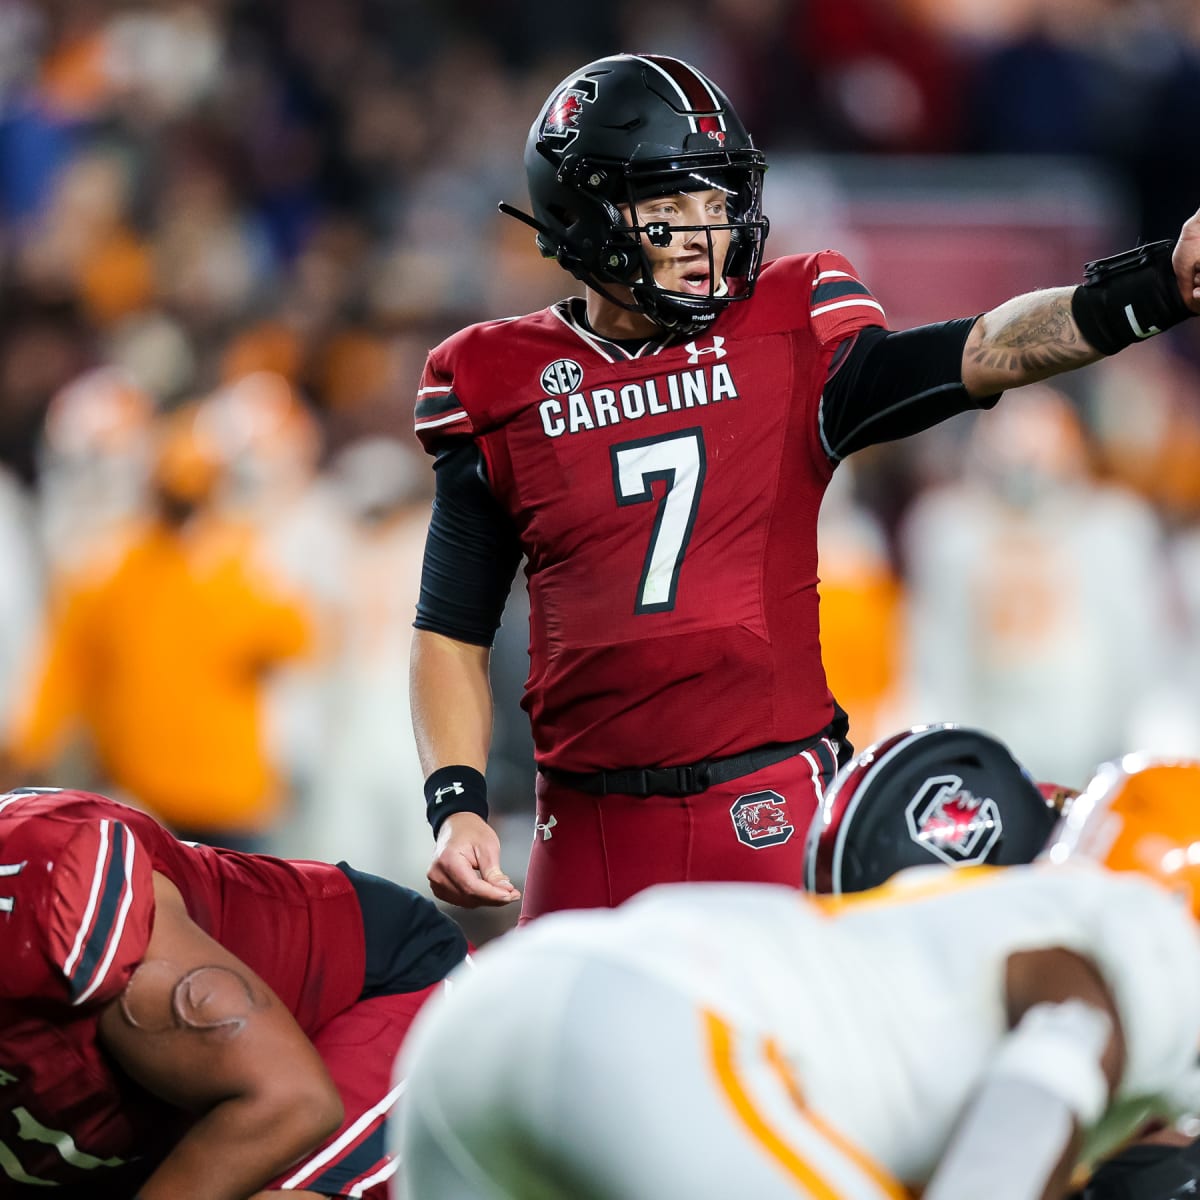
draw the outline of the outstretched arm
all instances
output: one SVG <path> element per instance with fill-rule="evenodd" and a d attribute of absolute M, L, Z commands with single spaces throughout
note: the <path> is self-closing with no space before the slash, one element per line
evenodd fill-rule
<path fill-rule="evenodd" d="M 342 1101 L 315 1048 L 278 997 L 250 969 L 191 921 L 177 888 L 162 875 L 154 873 L 155 922 L 145 956 L 122 994 L 108 1004 L 100 1019 L 100 1042 L 127 1074 L 161 1099 L 197 1115 L 197 1120 L 138 1192 L 139 1200 L 244 1200 L 335 1131 L 343 1118 Z"/>
<path fill-rule="evenodd" d="M 1190 313 L 1200 313 L 1200 211 L 1184 224 L 1168 263 L 1164 258 L 1158 278 L 1148 271 L 1143 278 L 1128 273 L 1110 290 L 1091 289 L 1082 313 L 1088 332 L 1082 327 L 1074 287 L 1057 288 L 1016 297 L 983 315 L 972 330 L 963 351 L 963 381 L 971 396 L 982 398 L 1010 388 L 1039 381 L 1087 364 L 1173 324 Z M 1102 331 L 1117 340 L 1109 341 L 1099 335 Z"/>

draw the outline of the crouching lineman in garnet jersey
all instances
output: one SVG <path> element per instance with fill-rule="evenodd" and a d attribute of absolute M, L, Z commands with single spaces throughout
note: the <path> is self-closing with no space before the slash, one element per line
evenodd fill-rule
<path fill-rule="evenodd" d="M 436 896 L 459 905 L 502 904 L 519 898 L 500 865 L 498 837 L 488 823 L 484 778 L 491 724 L 488 653 L 510 583 L 523 555 L 529 584 L 531 666 L 523 702 L 531 719 L 538 767 L 537 822 L 522 918 L 559 908 L 613 905 L 654 882 L 692 880 L 800 881 L 805 829 L 838 762 L 849 754 L 846 719 L 825 683 L 818 632 L 816 514 L 836 464 L 853 450 L 920 431 L 961 411 L 993 406 L 1003 391 L 1093 362 L 1200 312 L 1200 213 L 1189 220 L 1179 238 L 1089 265 L 1085 284 L 1015 297 L 986 314 L 896 333 L 849 261 L 831 250 L 765 261 L 764 162 L 722 91 L 688 64 L 656 55 L 618 55 L 584 66 L 556 88 L 533 124 L 524 155 L 533 215 L 503 206 L 535 229 L 538 247 L 586 285 L 583 295 L 530 315 L 468 327 L 431 351 L 419 390 L 415 429 L 436 462 L 436 500 L 427 543 L 412 660 L 413 713 L 436 849 L 429 877 Z"/>
<path fill-rule="evenodd" d="M 456 926 L 416 893 L 347 867 L 251 855 L 180 842 L 144 813 L 87 792 L 32 790 L 0 797 L 0 1196 L 51 1195 L 68 1200 L 237 1200 L 283 1192 L 294 1197 L 383 1197 L 396 1164 L 387 1151 L 384 1124 L 402 1088 L 390 1079 L 394 1056 L 415 1013 L 467 949 Z"/>
<path fill-rule="evenodd" d="M 882 887 L 853 895 L 811 897 L 779 886 L 718 883 L 659 886 L 615 909 L 555 914 L 481 951 L 474 973 L 420 1014 L 400 1059 L 410 1086 L 397 1128 L 407 1193 L 418 1200 L 466 1200 L 484 1195 L 595 1200 L 807 1197 L 834 1200 L 1005 1200 L 1064 1196 L 1071 1172 L 1103 1157 L 1151 1117 L 1193 1110 L 1200 1101 L 1200 860 L 1188 851 L 1200 843 L 1200 763 L 1128 759 L 1103 768 L 1059 824 L 1044 861 L 1020 867 L 910 868 Z"/>

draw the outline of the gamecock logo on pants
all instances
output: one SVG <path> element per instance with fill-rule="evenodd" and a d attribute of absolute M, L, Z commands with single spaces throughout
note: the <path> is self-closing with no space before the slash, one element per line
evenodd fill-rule
<path fill-rule="evenodd" d="M 774 790 L 765 790 L 739 796 L 730 808 L 730 813 L 738 839 L 744 844 L 756 849 L 787 843 L 795 831 L 794 825 L 789 821 L 786 799 Z"/>

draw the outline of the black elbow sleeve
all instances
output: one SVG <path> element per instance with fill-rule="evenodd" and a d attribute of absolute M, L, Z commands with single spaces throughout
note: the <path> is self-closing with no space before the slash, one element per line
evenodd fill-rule
<path fill-rule="evenodd" d="M 874 327 L 861 331 L 824 389 L 821 408 L 821 431 L 827 453 L 835 462 L 858 449 L 918 433 L 961 412 L 994 406 L 999 396 L 976 399 L 968 393 L 962 381 L 962 357 L 965 344 L 977 318 L 965 318 L 894 332 Z"/>
<path fill-rule="evenodd" d="M 415 626 L 472 644 L 491 646 L 522 554 L 516 528 L 491 491 L 483 475 L 480 454 L 474 443 L 464 443 L 440 454 L 435 464 L 436 491 L 425 549 Z"/>

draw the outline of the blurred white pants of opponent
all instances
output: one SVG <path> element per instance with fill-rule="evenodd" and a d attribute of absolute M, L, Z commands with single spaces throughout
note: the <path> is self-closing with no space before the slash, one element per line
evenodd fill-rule
<path fill-rule="evenodd" d="M 532 945 L 492 966 L 488 988 L 467 978 L 433 1017 L 415 1030 L 400 1067 L 409 1073 L 408 1097 L 395 1136 L 402 1159 L 398 1194 L 410 1200 L 770 1200 L 898 1200 L 911 1194 L 805 1105 L 802 1089 L 772 1039 L 699 1005 L 680 989 L 617 963 L 590 962 Z"/>

